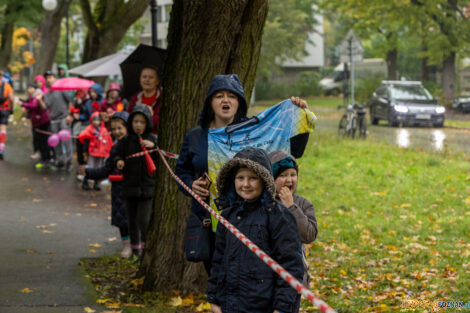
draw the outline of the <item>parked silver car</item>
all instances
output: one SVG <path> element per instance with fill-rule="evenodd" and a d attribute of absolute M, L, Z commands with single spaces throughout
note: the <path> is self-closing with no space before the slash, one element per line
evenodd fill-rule
<path fill-rule="evenodd" d="M 431 124 L 436 127 L 443 127 L 445 118 L 445 108 L 437 103 L 437 99 L 434 99 L 430 93 L 423 86 L 421 82 L 417 81 L 382 81 L 381 85 L 374 93 L 369 103 L 371 123 L 375 125 L 380 119 L 387 120 L 390 126 L 407 125 L 412 125 Z"/>

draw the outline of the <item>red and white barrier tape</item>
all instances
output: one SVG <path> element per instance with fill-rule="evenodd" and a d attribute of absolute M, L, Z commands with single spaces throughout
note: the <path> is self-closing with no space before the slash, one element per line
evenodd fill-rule
<path fill-rule="evenodd" d="M 207 210 L 243 243 L 275 272 L 289 284 L 299 293 L 305 297 L 323 313 L 335 313 L 335 310 L 319 298 L 308 289 L 274 260 L 243 234 L 235 227 L 214 210 L 187 186 L 183 183 L 179 177 L 174 174 L 160 149 L 158 151 L 165 165 L 174 179 L 189 193 Z"/>
<path fill-rule="evenodd" d="M 131 158 L 144 156 L 145 153 L 151 153 L 157 151 L 161 151 L 161 154 L 162 152 L 164 156 L 175 159 L 178 159 L 179 155 L 173 153 L 167 152 L 158 148 L 154 149 L 147 150 L 146 152 L 139 152 L 128 156 L 125 158 Z"/>

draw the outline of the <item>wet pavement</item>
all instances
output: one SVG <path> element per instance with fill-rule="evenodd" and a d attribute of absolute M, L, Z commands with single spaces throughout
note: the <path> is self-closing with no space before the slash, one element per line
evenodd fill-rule
<path fill-rule="evenodd" d="M 368 125 L 368 139 L 376 141 L 382 141 L 394 144 L 402 148 L 413 147 L 422 148 L 427 150 L 438 151 L 447 150 L 453 152 L 463 152 L 470 156 L 470 129 L 439 128 L 425 127 L 390 127 L 384 123 L 377 125 Z M 339 118 L 323 118 L 319 117 L 316 126 L 317 131 L 337 132 Z"/>
<path fill-rule="evenodd" d="M 118 230 L 111 226 L 109 221 L 110 209 L 109 191 L 105 189 L 100 192 L 85 192 L 80 189 L 74 173 L 45 171 L 39 172 L 33 169 L 33 163 L 29 157 L 32 152 L 30 128 L 22 126 L 9 127 L 5 160 L 0 163 L 0 312 L 4 313 L 17 312 L 21 313 L 40 312 L 84 312 L 84 307 L 100 308 L 93 297 L 93 289 L 78 264 L 81 257 L 92 257 L 118 253 L 120 246 Z"/>

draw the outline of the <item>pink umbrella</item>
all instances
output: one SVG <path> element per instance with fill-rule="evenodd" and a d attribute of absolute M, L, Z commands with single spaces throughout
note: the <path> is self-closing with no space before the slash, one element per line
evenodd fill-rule
<path fill-rule="evenodd" d="M 75 77 L 67 77 L 69 78 L 64 78 L 58 79 L 53 83 L 50 89 L 53 90 L 70 90 L 85 89 L 89 89 L 94 83 L 94 81 L 90 80 L 83 79 Z"/>

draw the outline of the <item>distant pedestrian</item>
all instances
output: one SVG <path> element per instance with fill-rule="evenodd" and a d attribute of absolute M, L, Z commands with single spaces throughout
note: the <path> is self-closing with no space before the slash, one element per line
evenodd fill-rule
<path fill-rule="evenodd" d="M 58 67 L 58 78 L 64 78 L 69 77 L 68 68 L 67 64 L 59 64 Z"/>
<path fill-rule="evenodd" d="M 256 148 L 247 148 L 235 154 L 234 158 L 225 163 L 220 170 L 217 180 L 217 186 L 219 193 L 218 205 L 224 217 L 298 280 L 302 281 L 303 269 L 301 244 L 295 219 L 292 213 L 279 202 L 275 200 L 275 187 L 270 160 L 264 150 Z M 207 299 L 214 313 L 256 312 L 261 313 L 289 313 L 296 312 L 297 292 L 220 223 L 217 226 L 215 251 L 212 261 L 212 267 L 208 282 Z"/>
<path fill-rule="evenodd" d="M 75 94 L 74 99 L 74 105 L 72 109 L 72 114 L 74 119 L 72 125 L 72 135 L 76 137 L 89 125 L 90 121 L 90 116 L 85 108 L 85 104 L 89 98 L 88 91 L 85 89 L 78 89 Z M 78 139 L 73 139 L 75 143 L 76 153 L 78 166 L 86 165 L 87 161 L 85 159 L 86 155 L 88 152 L 88 141 L 86 141 L 86 144 L 82 144 Z M 77 177 L 78 181 L 83 181 L 83 175 L 78 174 Z"/>
<path fill-rule="evenodd" d="M 8 80 L 4 78 L 4 72 L 0 70 L 0 160 L 3 160 L 4 154 L 7 138 L 7 128 L 9 116 L 13 110 L 14 102 L 14 95 L 12 86 L 7 82 Z"/>
<path fill-rule="evenodd" d="M 137 105 L 130 114 L 127 125 L 128 131 L 128 135 L 117 142 L 115 160 L 117 169 L 123 170 L 123 185 L 122 194 L 125 199 L 127 208 L 131 246 L 133 251 L 133 255 L 140 260 L 141 253 L 145 247 L 147 229 L 149 224 L 152 199 L 154 191 L 155 177 L 148 172 L 145 156 L 127 158 L 133 154 L 138 153 L 143 151 L 142 146 L 149 150 L 157 147 L 157 137 L 152 132 L 153 127 L 150 109 L 145 105 Z M 157 156 L 155 151 L 150 155 L 155 163 Z"/>
<path fill-rule="evenodd" d="M 49 90 L 44 96 L 44 100 L 42 100 L 49 111 L 49 115 L 51 120 L 51 132 L 57 133 L 61 130 L 66 130 L 71 131 L 71 124 L 73 120 L 73 116 L 70 112 L 70 108 L 73 107 L 72 99 L 68 91 Z M 55 165 L 60 168 L 65 166 L 66 170 L 70 171 L 72 166 L 73 148 L 73 144 L 71 140 L 66 141 L 61 141 L 54 149 L 55 159 Z M 55 75 L 50 71 L 45 73 L 46 82 L 49 88 L 56 80 Z"/>
<path fill-rule="evenodd" d="M 29 116 L 32 125 L 33 143 L 34 141 L 33 147 L 37 147 L 40 154 L 40 161 L 35 164 L 35 169 L 40 169 L 44 166 L 50 166 L 51 150 L 47 142 L 49 135 L 46 133 L 50 131 L 50 119 L 47 108 L 45 107 L 44 102 L 41 101 L 43 96 L 42 91 L 34 84 L 29 84 L 27 91 L 28 93 L 28 101 L 21 104 L 21 106 L 29 110 Z"/>
<path fill-rule="evenodd" d="M 79 166 L 79 174 L 84 175 L 85 179 L 94 179 L 96 180 L 105 179 L 112 174 L 117 175 L 122 174 L 122 171 L 116 169 L 114 160 L 116 156 L 116 143 L 127 135 L 127 122 L 129 114 L 125 111 L 117 112 L 112 116 L 110 123 L 111 125 L 111 133 L 115 140 L 110 152 L 110 156 L 105 160 L 105 165 L 99 168 L 85 168 L 85 166 Z M 126 208 L 125 201 L 122 195 L 122 181 L 112 181 L 111 190 L 111 224 L 119 228 L 123 249 L 119 255 L 123 258 L 131 257 L 132 251 L 130 241 Z"/>
<path fill-rule="evenodd" d="M 92 113 L 90 124 L 79 134 L 78 139 L 82 144 L 88 139 L 88 147 L 87 168 L 99 168 L 103 166 L 105 158 L 109 157 L 109 155 L 113 142 L 111 137 L 103 122 L 101 120 L 98 112 Z M 84 179 L 82 183 L 82 188 L 86 190 L 90 190 L 87 179 Z M 98 178 L 94 183 L 93 189 L 98 191 L 100 190 Z"/>

